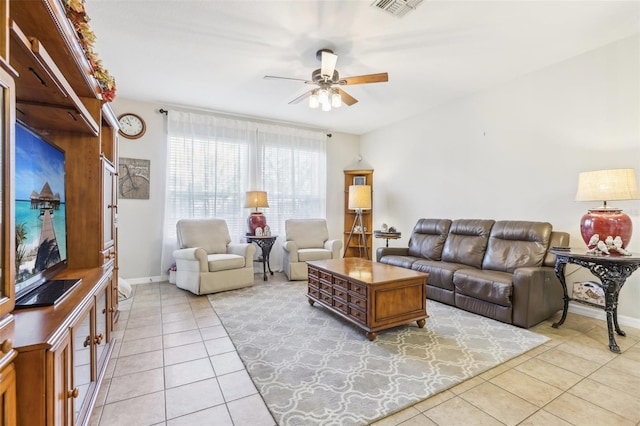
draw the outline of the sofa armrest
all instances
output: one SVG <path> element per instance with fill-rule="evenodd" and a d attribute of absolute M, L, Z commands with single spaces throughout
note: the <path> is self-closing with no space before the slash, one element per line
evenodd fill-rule
<path fill-rule="evenodd" d="M 513 281 L 514 286 L 513 295 L 513 324 L 521 327 L 528 328 L 548 318 L 563 307 L 563 290 L 553 268 L 549 267 L 523 267 L 515 270 Z"/>
<path fill-rule="evenodd" d="M 342 241 L 340 240 L 329 240 L 324 243 L 324 248 L 332 252 L 332 259 L 336 259 L 340 257 L 340 251 L 342 247 Z"/>
<path fill-rule="evenodd" d="M 202 272 L 208 272 L 208 260 L 206 251 L 202 248 L 188 248 L 184 249 L 179 249 L 174 251 L 173 255 L 176 261 L 176 265 L 178 270 L 182 269 L 180 264 L 189 264 L 193 262 L 197 262 L 199 271 Z M 192 266 L 183 269 L 192 270 L 196 269 Z"/>
<path fill-rule="evenodd" d="M 288 255 L 289 257 L 289 261 L 293 263 L 298 262 L 298 249 L 297 244 L 293 241 L 285 241 L 283 245 L 283 248 Z"/>
<path fill-rule="evenodd" d="M 379 247 L 376 252 L 376 261 L 379 262 L 382 257 L 388 255 L 395 255 L 408 256 L 408 247 Z"/>
<path fill-rule="evenodd" d="M 227 254 L 233 254 L 245 257 L 245 266 L 253 264 L 254 255 L 256 252 L 256 248 L 254 244 L 248 243 L 231 243 L 227 245 Z"/>

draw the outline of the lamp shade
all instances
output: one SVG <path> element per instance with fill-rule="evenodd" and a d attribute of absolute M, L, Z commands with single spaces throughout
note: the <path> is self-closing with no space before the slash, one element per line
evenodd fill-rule
<path fill-rule="evenodd" d="M 350 185 L 349 188 L 348 209 L 361 209 L 366 210 L 371 209 L 372 205 L 371 189 L 371 185 Z"/>
<path fill-rule="evenodd" d="M 613 169 L 609 170 L 603 170 L 583 172 L 579 174 L 578 187 L 576 197 L 576 201 L 598 201 L 627 200 L 640 199 L 635 176 L 634 169 Z"/>
<path fill-rule="evenodd" d="M 592 208 L 581 218 L 580 227 L 582 238 L 591 251 L 603 242 L 611 249 L 613 240 L 620 240 L 619 247 L 623 249 L 627 247 L 631 237 L 633 229 L 631 219 L 621 209 L 607 206 L 607 201 L 640 199 L 633 169 L 611 169 L 585 172 L 579 173 L 578 187 L 575 201 L 603 201 L 603 206 Z"/>
<path fill-rule="evenodd" d="M 246 195 L 244 208 L 262 208 L 269 207 L 267 199 L 267 193 L 264 191 L 247 191 Z"/>

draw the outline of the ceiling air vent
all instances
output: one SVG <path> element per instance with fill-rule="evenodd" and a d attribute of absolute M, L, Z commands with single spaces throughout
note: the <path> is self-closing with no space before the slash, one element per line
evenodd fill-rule
<path fill-rule="evenodd" d="M 410 11 L 414 10 L 424 0 L 377 0 L 370 6 L 375 7 L 392 15 L 397 17 L 401 17 Z"/>

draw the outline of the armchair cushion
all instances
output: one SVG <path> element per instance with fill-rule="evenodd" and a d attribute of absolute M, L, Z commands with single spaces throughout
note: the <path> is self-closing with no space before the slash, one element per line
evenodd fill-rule
<path fill-rule="evenodd" d="M 209 272 L 214 272 L 218 271 L 234 269 L 243 268 L 245 265 L 245 257 L 233 254 L 213 254 L 208 256 L 208 268 Z"/>
<path fill-rule="evenodd" d="M 323 248 L 325 243 L 329 238 L 325 219 L 297 219 L 295 220 L 287 220 L 285 224 L 286 239 L 295 241 L 297 245 L 298 249 L 315 248 Z"/>
<path fill-rule="evenodd" d="M 226 221 L 222 219 L 190 219 L 186 220 L 179 220 L 177 224 L 177 235 L 180 248 L 201 248 L 205 250 L 207 254 L 218 254 L 227 253 L 227 246 L 231 241 Z"/>
<path fill-rule="evenodd" d="M 299 249 L 298 252 L 298 260 L 301 262 L 320 260 L 331 259 L 332 257 L 332 252 L 324 249 Z"/>

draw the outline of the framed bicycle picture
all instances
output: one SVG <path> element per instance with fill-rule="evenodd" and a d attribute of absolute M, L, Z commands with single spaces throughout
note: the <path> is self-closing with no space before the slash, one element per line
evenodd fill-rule
<path fill-rule="evenodd" d="M 353 181 L 353 185 L 366 185 L 366 176 L 354 176 Z"/>
<path fill-rule="evenodd" d="M 118 187 L 118 199 L 150 199 L 150 160 L 126 158 L 120 157 L 119 162 Z"/>

